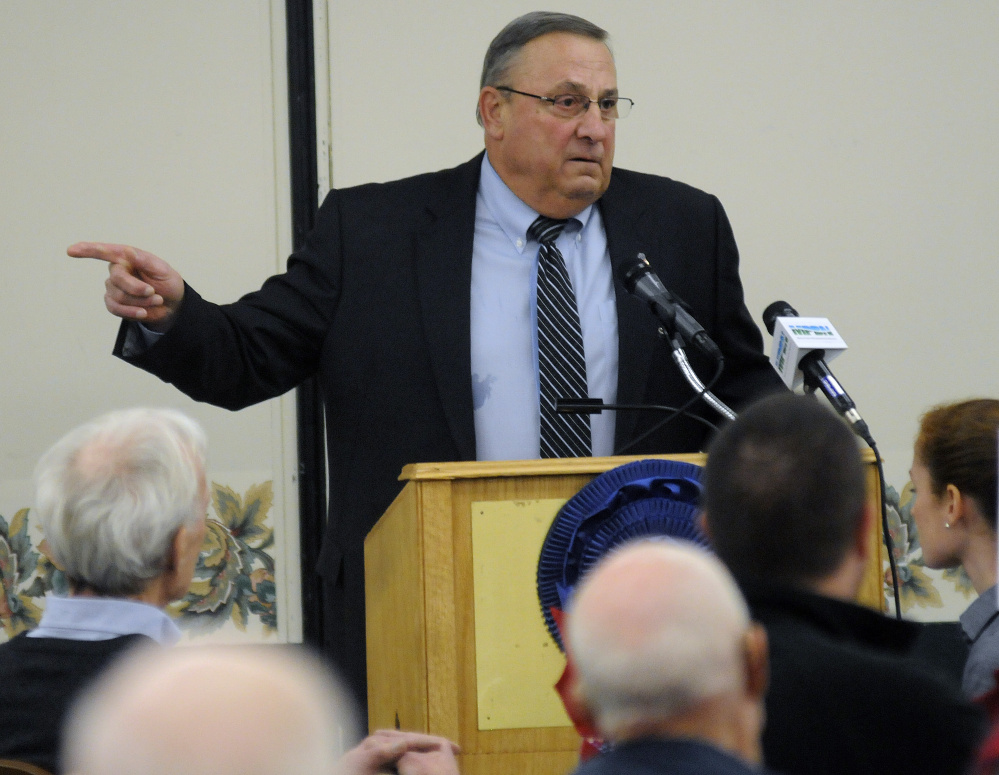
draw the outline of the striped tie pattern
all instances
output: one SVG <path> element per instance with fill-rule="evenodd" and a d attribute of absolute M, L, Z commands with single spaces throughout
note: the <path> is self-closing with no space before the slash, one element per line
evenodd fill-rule
<path fill-rule="evenodd" d="M 539 216 L 528 230 L 528 237 L 537 240 L 540 244 L 537 286 L 537 309 L 540 404 L 540 454 L 542 458 L 583 457 L 591 455 L 591 433 L 589 415 L 557 414 L 555 408 L 556 398 L 579 398 L 587 396 L 586 370 L 581 330 L 575 297 L 563 257 L 555 243 L 567 222 Z"/>

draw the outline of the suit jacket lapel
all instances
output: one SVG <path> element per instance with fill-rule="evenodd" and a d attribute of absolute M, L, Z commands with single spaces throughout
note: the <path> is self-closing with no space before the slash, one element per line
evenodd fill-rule
<path fill-rule="evenodd" d="M 651 359 L 650 354 L 657 343 L 658 324 L 646 305 L 628 292 L 618 276 L 616 269 L 621 261 L 633 259 L 640 251 L 651 255 L 656 246 L 647 230 L 643 226 L 644 202 L 629 192 L 626 183 L 620 180 L 620 176 L 612 174 L 611 183 L 603 197 L 599 200 L 614 274 L 614 284 L 617 308 L 619 357 L 617 399 L 619 403 L 643 403 Z M 615 450 L 633 437 L 639 414 L 631 411 L 617 413 L 615 436 Z"/>
<path fill-rule="evenodd" d="M 447 421 L 462 460 L 474 460 L 476 455 L 471 375 L 470 310 L 470 291 L 476 196 L 482 157 L 480 153 L 473 160 L 435 178 L 436 188 L 431 191 L 426 207 L 427 224 L 417 235 L 415 249 L 417 285 L 430 359 Z"/>

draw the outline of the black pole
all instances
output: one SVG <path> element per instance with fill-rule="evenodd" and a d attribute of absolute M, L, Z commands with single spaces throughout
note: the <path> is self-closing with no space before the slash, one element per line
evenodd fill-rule
<path fill-rule="evenodd" d="M 318 201 L 312 0 L 286 0 L 286 5 L 292 217 L 294 249 L 298 249 L 315 223 Z M 298 473 L 301 547 L 301 577 L 304 642 L 321 651 L 323 644 L 323 610 L 322 587 L 315 571 L 327 515 L 323 405 L 318 385 L 313 378 L 297 388 Z"/>

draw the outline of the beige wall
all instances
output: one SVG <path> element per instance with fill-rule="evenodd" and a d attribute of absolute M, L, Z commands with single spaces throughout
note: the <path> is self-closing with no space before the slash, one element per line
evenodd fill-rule
<path fill-rule="evenodd" d="M 293 400 L 274 401 L 236 414 L 194 403 L 170 387 L 110 356 L 117 325 L 103 307 L 104 264 L 67 258 L 65 248 L 77 240 L 115 241 L 139 245 L 168 259 L 207 297 L 225 302 L 254 287 L 283 263 L 290 246 L 284 2 L 263 0 L 27 2 L 0 0 L 0 218 L 4 255 L 0 271 L 0 514 L 8 520 L 30 502 L 30 473 L 40 453 L 67 429 L 101 412 L 129 405 L 171 405 L 188 411 L 206 426 L 210 439 L 210 477 L 242 493 L 251 484 L 273 480 L 275 500 L 269 519 L 279 532 L 275 553 L 280 573 L 290 572 L 291 583 L 278 585 L 281 638 L 300 638 L 300 607 L 297 582 L 297 511 L 294 478 Z"/>

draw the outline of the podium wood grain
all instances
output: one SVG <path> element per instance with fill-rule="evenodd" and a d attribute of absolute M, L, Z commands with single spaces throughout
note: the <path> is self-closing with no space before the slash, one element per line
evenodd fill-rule
<path fill-rule="evenodd" d="M 571 727 L 485 730 L 478 729 L 472 553 L 472 502 L 570 498 L 597 474 L 619 465 L 649 456 L 532 461 L 416 464 L 405 467 L 400 478 L 409 481 L 365 540 L 365 558 L 369 703 L 370 729 L 392 727 L 431 732 L 455 740 L 461 747 L 460 765 L 463 775 L 560 775 L 575 767 L 580 740 Z M 882 610 L 883 551 L 879 523 L 870 536 L 872 556 L 859 601 Z M 879 486 L 872 456 L 868 456 L 868 497 L 880 514 Z M 661 457 L 703 464 L 704 455 L 673 455 Z"/>

